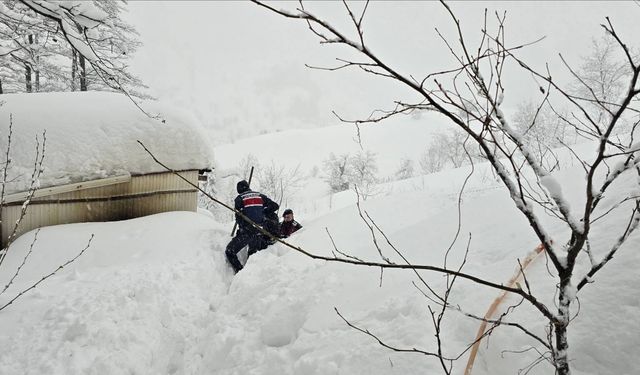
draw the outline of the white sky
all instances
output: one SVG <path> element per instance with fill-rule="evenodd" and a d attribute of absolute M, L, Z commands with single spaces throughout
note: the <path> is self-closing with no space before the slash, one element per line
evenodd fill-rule
<path fill-rule="evenodd" d="M 391 108 L 394 99 L 410 99 L 412 94 L 396 83 L 368 76 L 355 69 L 336 72 L 309 70 L 303 64 L 333 66 L 336 58 L 353 56 L 350 51 L 336 45 L 321 45 L 303 22 L 283 18 L 251 3 L 236 1 L 129 1 L 130 16 L 144 44 L 135 57 L 133 67 L 161 100 L 166 100 L 190 110 L 200 118 L 205 126 L 216 130 L 220 141 L 250 136 L 260 132 L 331 125 L 338 123 L 331 110 L 350 118 L 363 117 L 376 108 Z M 592 38 L 603 35 L 601 24 L 609 16 L 620 34 L 631 47 L 638 48 L 640 5 L 634 1 L 616 2 L 575 1 L 559 2 L 487 2 L 459 1 L 450 3 L 471 40 L 479 34 L 485 6 L 491 16 L 497 11 L 507 11 L 506 40 L 513 45 L 531 41 L 546 35 L 546 40 L 519 53 L 533 66 L 541 68 L 549 61 L 554 78 L 566 80 L 567 74 L 559 65 L 558 52 L 578 67 L 580 57 L 588 54 Z M 439 69 L 452 67 L 449 52 L 434 32 L 436 27 L 446 35 L 454 36 L 451 22 L 441 5 L 434 1 L 404 1 L 394 2 L 374 1 L 369 6 L 364 24 L 366 42 L 383 59 L 402 71 L 417 77 Z M 529 75 L 514 69 L 507 71 L 505 105 L 512 108 L 522 101 L 536 98 L 539 94 Z M 311 2 L 306 7 L 352 32 L 342 2 Z M 275 6 L 292 9 L 298 2 L 288 1 Z M 361 8 L 363 2 L 353 3 L 355 9 Z"/>

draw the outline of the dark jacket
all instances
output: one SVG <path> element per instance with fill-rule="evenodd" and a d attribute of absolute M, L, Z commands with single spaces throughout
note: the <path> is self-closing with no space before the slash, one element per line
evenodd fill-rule
<path fill-rule="evenodd" d="M 282 222 L 280 228 L 280 233 L 281 237 L 285 238 L 290 236 L 293 233 L 302 228 L 302 225 L 297 222 L 298 221 L 293 220 L 288 222 L 286 221 Z"/>
<path fill-rule="evenodd" d="M 280 237 L 280 227 L 279 218 L 276 212 L 265 209 L 264 212 L 264 217 L 263 228 L 272 235 L 276 237 Z"/>
<path fill-rule="evenodd" d="M 279 205 L 263 194 L 249 190 L 238 195 L 235 199 L 234 203 L 235 209 L 241 212 L 251 220 L 257 224 L 262 225 L 264 221 L 264 211 L 278 211 Z M 254 228 L 247 222 L 238 215 L 236 213 L 236 220 L 241 230 L 250 230 Z"/>

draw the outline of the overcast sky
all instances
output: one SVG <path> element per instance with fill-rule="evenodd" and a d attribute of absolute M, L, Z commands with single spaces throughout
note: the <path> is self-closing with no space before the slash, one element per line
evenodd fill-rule
<path fill-rule="evenodd" d="M 133 67 L 157 97 L 192 111 L 207 127 L 218 130 L 220 141 L 253 135 L 257 132 L 333 125 L 338 123 L 331 113 L 333 109 L 347 117 L 364 117 L 375 108 L 390 108 L 394 99 L 410 99 L 412 94 L 396 83 L 365 75 L 357 70 L 329 72 L 307 69 L 303 64 L 335 66 L 335 58 L 353 56 L 347 49 L 332 45 L 321 45 L 304 23 L 283 18 L 251 3 L 238 1 L 129 1 L 130 19 L 140 33 L 144 45 L 135 56 Z M 588 54 L 592 39 L 603 36 L 601 24 L 608 15 L 628 45 L 638 48 L 640 31 L 640 5 L 634 1 L 616 2 L 575 1 L 559 2 L 458 1 L 451 4 L 471 41 L 478 37 L 485 6 L 490 13 L 507 11 L 507 42 L 512 45 L 529 42 L 545 36 L 543 41 L 518 53 L 533 66 L 542 67 L 549 61 L 555 79 L 566 80 L 567 74 L 559 64 L 558 53 L 562 53 L 568 61 L 579 67 L 581 56 Z M 418 77 L 438 69 L 451 68 L 451 57 L 435 31 L 436 27 L 447 36 L 454 36 L 452 24 L 441 5 L 434 1 L 374 1 L 369 6 L 364 24 L 366 43 L 383 59 L 403 72 Z M 522 101 L 537 98 L 538 92 L 530 77 L 515 68 L 507 72 L 505 105 L 513 109 Z M 342 2 L 311 2 L 306 7 L 329 21 L 343 26 L 352 33 Z M 294 8 L 297 2 L 276 3 L 277 8 Z M 363 3 L 356 2 L 354 8 L 359 9 Z"/>

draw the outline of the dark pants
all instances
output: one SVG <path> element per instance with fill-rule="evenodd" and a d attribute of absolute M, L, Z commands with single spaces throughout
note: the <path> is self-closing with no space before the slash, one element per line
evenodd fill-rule
<path fill-rule="evenodd" d="M 264 242 L 260 233 L 256 230 L 239 230 L 235 237 L 230 241 L 226 248 L 225 253 L 226 257 L 236 273 L 240 271 L 243 267 L 239 260 L 237 255 L 245 246 L 249 245 L 248 256 L 249 256 L 264 248 Z"/>
<path fill-rule="evenodd" d="M 276 214 L 275 218 L 269 217 L 265 217 L 263 225 L 264 229 L 274 237 L 279 237 L 280 229 L 280 225 Z M 275 239 L 274 241 L 270 236 L 263 235 L 264 240 L 266 245 L 271 245 L 275 243 Z"/>

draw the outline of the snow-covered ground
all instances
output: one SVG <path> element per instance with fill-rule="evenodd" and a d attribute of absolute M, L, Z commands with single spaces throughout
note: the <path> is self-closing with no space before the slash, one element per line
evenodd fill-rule
<path fill-rule="evenodd" d="M 399 348 L 435 349 L 429 302 L 411 283 L 417 279 L 412 272 L 386 271 L 315 261 L 279 244 L 251 257 L 244 270 L 234 277 L 224 258 L 224 247 L 230 238 L 231 222 L 220 223 L 206 213 L 173 212 L 122 222 L 66 225 L 41 229 L 31 256 L 16 282 L 0 298 L 0 304 L 77 254 L 94 233 L 94 240 L 83 256 L 0 313 L 0 374 L 388 374 L 441 373 L 438 362 L 418 353 L 397 353 L 381 347 L 375 340 L 349 327 L 336 313 L 336 308 L 347 320 Z M 634 374 L 640 338 L 635 322 L 640 312 L 640 295 L 634 291 L 639 281 L 640 237 L 635 233 L 612 262 L 580 294 L 580 313 L 570 326 L 571 361 L 575 374 Z M 466 167 L 384 184 L 383 192 L 361 204 L 410 262 L 439 265 L 458 227 L 457 193 L 471 167 Z M 449 265 L 458 265 L 470 239 L 470 251 L 465 271 L 499 283 L 508 281 L 521 259 L 538 244 L 533 233 L 485 165 L 478 165 L 462 199 L 461 235 L 448 259 Z M 316 191 L 293 209 L 304 226 L 290 241 L 316 254 L 330 255 L 333 247 L 327 229 L 339 250 L 364 259 L 379 261 L 380 257 L 371 240 L 371 233 L 359 217 L 352 192 L 338 193 L 328 206 L 324 181 L 309 178 L 305 189 Z M 218 168 L 232 168 L 249 146 L 258 145 L 268 137 L 283 146 L 261 154 L 261 158 L 293 158 L 309 168 L 323 159 L 321 149 L 304 151 L 312 140 L 341 140 L 335 129 L 276 133 L 217 148 Z M 483 344 L 473 374 L 514 374 L 537 358 L 535 351 L 528 349 L 536 343 L 513 328 L 501 327 Z M 447 354 L 456 356 L 475 336 L 479 322 L 449 311 L 442 332 Z M 482 316 L 498 293 L 459 279 L 451 300 L 467 311 Z M 615 241 L 625 226 L 629 209 L 623 208 L 597 224 L 591 237 L 593 252 L 600 254 Z M 543 256 L 526 271 L 533 293 L 552 307 L 556 280 L 549 275 Z M 554 175 L 572 205 L 580 204 L 581 170 L 569 160 Z M 0 273 L 0 285 L 4 285 L 27 252 L 36 232 L 23 235 L 12 247 Z M 538 312 L 525 303 L 510 316 L 543 337 L 546 327 Z M 637 187 L 637 180 L 630 174 L 613 185 L 610 197 Z M 442 290 L 445 280 L 441 275 L 425 272 L 421 275 L 435 290 Z M 547 219 L 548 231 L 558 242 L 566 238 L 568 232 Z M 390 166 L 403 157 L 372 142 Z M 551 366 L 543 362 L 529 374 L 552 374 Z M 384 255 L 399 261 L 391 248 L 378 236 Z M 465 355 L 454 367 L 454 373 L 462 373 L 466 359 Z M 616 201 L 604 199 L 601 210 L 609 209 Z M 512 296 L 505 303 L 518 303 Z"/>
<path fill-rule="evenodd" d="M 419 118 L 401 115 L 380 123 L 359 127 L 360 139 L 358 139 L 358 128 L 354 125 L 345 123 L 328 127 L 311 129 L 294 129 L 243 139 L 231 144 L 217 146 L 215 156 L 221 167 L 228 168 L 236 165 L 238 161 L 248 154 L 252 154 L 264 162 L 275 161 L 290 167 L 301 164 L 305 172 L 309 172 L 315 166 L 322 169 L 322 162 L 331 154 L 355 153 L 366 149 L 376 154 L 380 174 L 393 174 L 398 167 L 402 158 L 417 160 L 430 144 L 433 134 L 449 129 L 443 117 L 433 113 L 425 113 Z"/>

